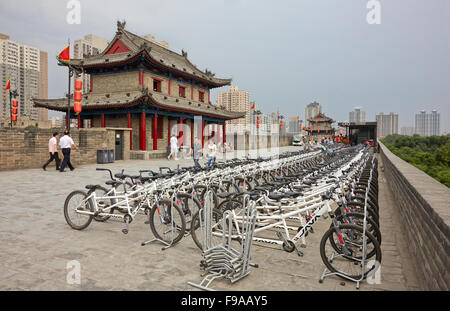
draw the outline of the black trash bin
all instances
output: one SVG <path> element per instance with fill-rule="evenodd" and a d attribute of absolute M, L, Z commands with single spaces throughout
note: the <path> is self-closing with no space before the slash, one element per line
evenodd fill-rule
<path fill-rule="evenodd" d="M 114 150 L 107 150 L 108 156 L 108 163 L 114 163 Z"/>
<path fill-rule="evenodd" d="M 108 152 L 108 150 L 97 150 L 97 163 L 100 164 L 104 164 L 109 163 Z"/>

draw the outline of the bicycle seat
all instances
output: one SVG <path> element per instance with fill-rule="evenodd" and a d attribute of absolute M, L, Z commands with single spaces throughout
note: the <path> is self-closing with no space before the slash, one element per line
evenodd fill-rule
<path fill-rule="evenodd" d="M 123 184 L 122 183 L 122 182 L 114 180 L 109 180 L 104 183 L 107 185 L 109 185 L 115 187 L 117 185 Z"/>
<path fill-rule="evenodd" d="M 326 194 L 322 195 L 322 197 L 323 200 L 327 200 L 331 199 L 332 195 L 333 194 Z"/>
<path fill-rule="evenodd" d="M 130 176 L 128 175 L 127 175 L 120 173 L 118 173 L 113 176 L 119 179 L 124 179 Z"/>
<path fill-rule="evenodd" d="M 290 197 L 291 197 L 295 198 L 299 196 L 303 196 L 303 193 L 301 192 L 292 191 L 288 191 L 284 193 L 286 195 Z"/>
<path fill-rule="evenodd" d="M 95 189 L 100 187 L 102 186 L 98 184 L 94 185 L 90 184 L 88 185 L 86 185 L 85 188 L 90 190 L 92 189 L 96 190 Z"/>
<path fill-rule="evenodd" d="M 289 197 L 282 193 L 269 193 L 269 196 L 268 194 L 269 199 L 273 200 L 278 201 L 284 198 L 285 198 Z"/>

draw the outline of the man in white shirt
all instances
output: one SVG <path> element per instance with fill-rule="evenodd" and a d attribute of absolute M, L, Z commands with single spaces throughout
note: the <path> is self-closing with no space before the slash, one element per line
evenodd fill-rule
<path fill-rule="evenodd" d="M 207 166 L 209 167 L 211 166 L 211 162 L 213 162 L 214 165 L 216 162 L 216 155 L 217 147 L 213 140 L 214 139 L 210 139 L 207 149 L 207 155 L 208 153 L 207 160 L 208 162 Z"/>
<path fill-rule="evenodd" d="M 58 132 L 54 132 L 52 138 L 50 138 L 48 146 L 49 148 L 50 158 L 42 167 L 45 172 L 46 168 L 50 162 L 52 162 L 55 158 L 56 166 L 56 170 L 59 170 L 60 162 L 60 161 L 57 149 L 57 139 L 59 138 L 59 134 Z"/>
<path fill-rule="evenodd" d="M 178 140 L 176 136 L 173 134 L 170 140 L 170 143 L 171 151 L 168 157 L 169 160 L 171 156 L 175 159 L 178 151 L 178 147 L 177 144 Z"/>
<path fill-rule="evenodd" d="M 70 161 L 70 154 L 72 145 L 77 151 L 79 149 L 78 148 L 75 144 L 72 139 L 69 135 L 69 131 L 65 129 L 64 135 L 60 140 L 60 145 L 64 158 L 61 165 L 60 170 L 60 172 L 64 172 L 64 171 L 66 164 L 70 169 L 72 172 L 74 169 Z"/>

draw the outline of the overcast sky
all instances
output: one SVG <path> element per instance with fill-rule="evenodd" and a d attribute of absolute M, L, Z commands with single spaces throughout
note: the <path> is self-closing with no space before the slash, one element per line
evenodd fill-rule
<path fill-rule="evenodd" d="M 81 0 L 81 25 L 71 25 L 66 22 L 68 0 L 16 0 L 0 2 L 0 32 L 10 35 L 12 40 L 35 46 L 49 53 L 49 98 L 62 97 L 67 90 L 67 70 L 56 65 L 55 57 L 66 45 L 68 37 L 73 41 L 91 33 L 110 40 L 114 37 L 117 19 L 126 19 L 128 30 L 139 35 L 151 33 L 159 40 L 168 41 L 171 49 L 180 52 L 182 48 L 189 53 L 190 60 L 200 68 L 213 70 L 217 77 L 232 78 L 234 84 L 251 93 L 251 100 L 256 102 L 259 109 L 266 113 L 278 110 L 287 117 L 299 114 L 303 120 L 305 106 L 312 101 L 321 102 L 325 113 L 339 121 L 347 120 L 349 111 L 359 105 L 366 112 L 366 121 L 374 121 L 378 112 L 398 112 L 400 125 L 414 125 L 414 114 L 423 109 L 429 111 L 436 109 L 441 113 L 441 132 L 450 131 L 450 0 L 381 0 L 381 25 L 369 25 L 366 20 L 368 0 L 199 0 L 93 1 Z M 225 87 L 214 91 L 211 100 L 215 102 L 217 91 L 229 89 Z"/>

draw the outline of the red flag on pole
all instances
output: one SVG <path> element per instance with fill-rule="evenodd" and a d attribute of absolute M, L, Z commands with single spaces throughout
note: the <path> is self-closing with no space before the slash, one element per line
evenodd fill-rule
<path fill-rule="evenodd" d="M 254 103 L 251 107 L 251 109 L 255 109 L 255 105 Z"/>
<path fill-rule="evenodd" d="M 6 85 L 5 90 L 10 90 L 10 79 L 8 79 L 8 81 Z"/>
<path fill-rule="evenodd" d="M 60 52 L 58 56 L 59 59 L 65 61 L 70 61 L 70 45 L 68 45 L 65 49 Z"/>

